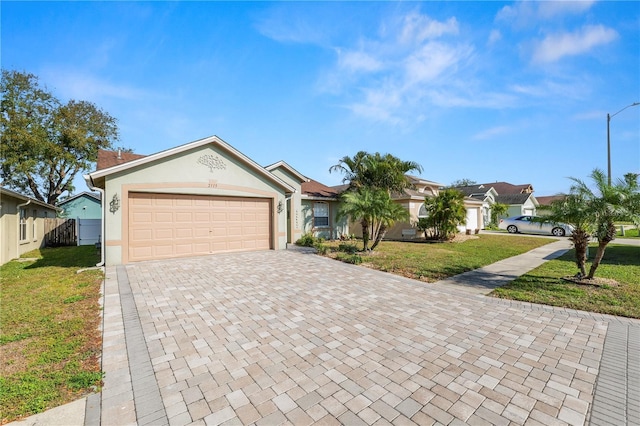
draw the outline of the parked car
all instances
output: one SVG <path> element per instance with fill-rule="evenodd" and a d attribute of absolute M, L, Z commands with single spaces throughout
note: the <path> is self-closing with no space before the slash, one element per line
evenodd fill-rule
<path fill-rule="evenodd" d="M 544 218 L 528 215 L 523 215 L 500 220 L 498 228 L 506 230 L 510 233 L 522 233 L 547 234 L 559 237 L 572 235 L 573 227 L 567 224 L 544 221 Z"/>

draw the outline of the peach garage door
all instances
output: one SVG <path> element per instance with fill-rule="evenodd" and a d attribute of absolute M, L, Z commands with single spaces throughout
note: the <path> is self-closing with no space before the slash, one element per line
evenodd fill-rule
<path fill-rule="evenodd" d="M 129 193 L 129 261 L 136 261 L 191 256 L 223 252 L 271 249 L 271 199 L 143 193 Z"/>

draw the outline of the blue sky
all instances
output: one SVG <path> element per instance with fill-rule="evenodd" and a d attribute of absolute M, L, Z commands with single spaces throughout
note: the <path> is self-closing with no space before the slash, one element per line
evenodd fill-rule
<path fill-rule="evenodd" d="M 1 2 L 2 68 L 31 72 L 59 98 L 91 101 L 119 120 L 120 144 L 142 154 L 150 154 L 215 134 L 263 166 L 283 159 L 306 176 L 330 185 L 341 184 L 342 175 L 328 171 L 340 158 L 361 151 L 388 153 L 423 165 L 422 178 L 448 184 L 463 177 L 480 182 L 505 181 L 517 184 L 531 183 L 539 197 L 569 190 L 569 176 L 585 179 L 596 166 L 606 171 L 606 116 L 640 100 L 640 2 L 348 2 Z M 612 170 L 614 179 L 628 172 L 640 172 L 640 106 L 627 109 L 611 119 Z M 77 190 L 87 190 L 80 179 Z"/>

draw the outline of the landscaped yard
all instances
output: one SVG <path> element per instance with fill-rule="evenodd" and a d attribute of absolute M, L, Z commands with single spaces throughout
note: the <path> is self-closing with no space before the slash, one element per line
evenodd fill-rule
<path fill-rule="evenodd" d="M 555 241 L 554 239 L 525 236 L 512 236 L 481 234 L 470 238 L 462 242 L 434 243 L 420 242 L 404 242 L 382 241 L 373 254 L 354 254 L 360 256 L 363 265 L 376 269 L 428 282 L 432 282 L 485 266 L 503 259 L 527 252 L 533 249 Z M 330 247 L 337 248 L 339 243 L 327 243 Z M 353 245 L 362 248 L 362 242 L 354 242 Z M 340 256 L 340 253 L 327 253 L 332 257 Z"/>
<path fill-rule="evenodd" d="M 99 261 L 95 248 L 91 246 L 46 249 L 31 252 L 22 257 L 37 258 L 29 261 L 12 261 L 0 267 L 1 282 L 0 341 L 0 424 L 75 400 L 100 386 L 102 377 L 99 361 L 101 346 L 99 298 L 103 276 L 101 271 L 93 270 L 77 273 L 80 268 L 92 267 Z"/>
<path fill-rule="evenodd" d="M 577 271 L 575 264 L 575 252 L 571 250 L 560 258 L 547 262 L 505 286 L 495 290 L 492 295 L 498 297 L 589 311 L 636 318 L 640 318 L 640 247 L 610 244 L 606 250 L 604 258 L 596 273 L 596 278 L 612 280 L 612 284 L 593 285 L 574 284 L 561 279 L 562 277 L 574 275 Z M 595 254 L 596 245 L 591 245 L 590 250 L 591 257 Z"/>

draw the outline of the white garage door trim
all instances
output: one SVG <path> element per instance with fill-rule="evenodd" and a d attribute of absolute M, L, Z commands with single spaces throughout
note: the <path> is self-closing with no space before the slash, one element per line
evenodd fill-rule
<path fill-rule="evenodd" d="M 235 251 L 264 250 L 272 248 L 272 203 L 270 198 L 252 198 L 155 193 L 129 193 L 129 201 L 128 261 L 137 261 L 184 257 Z"/>

